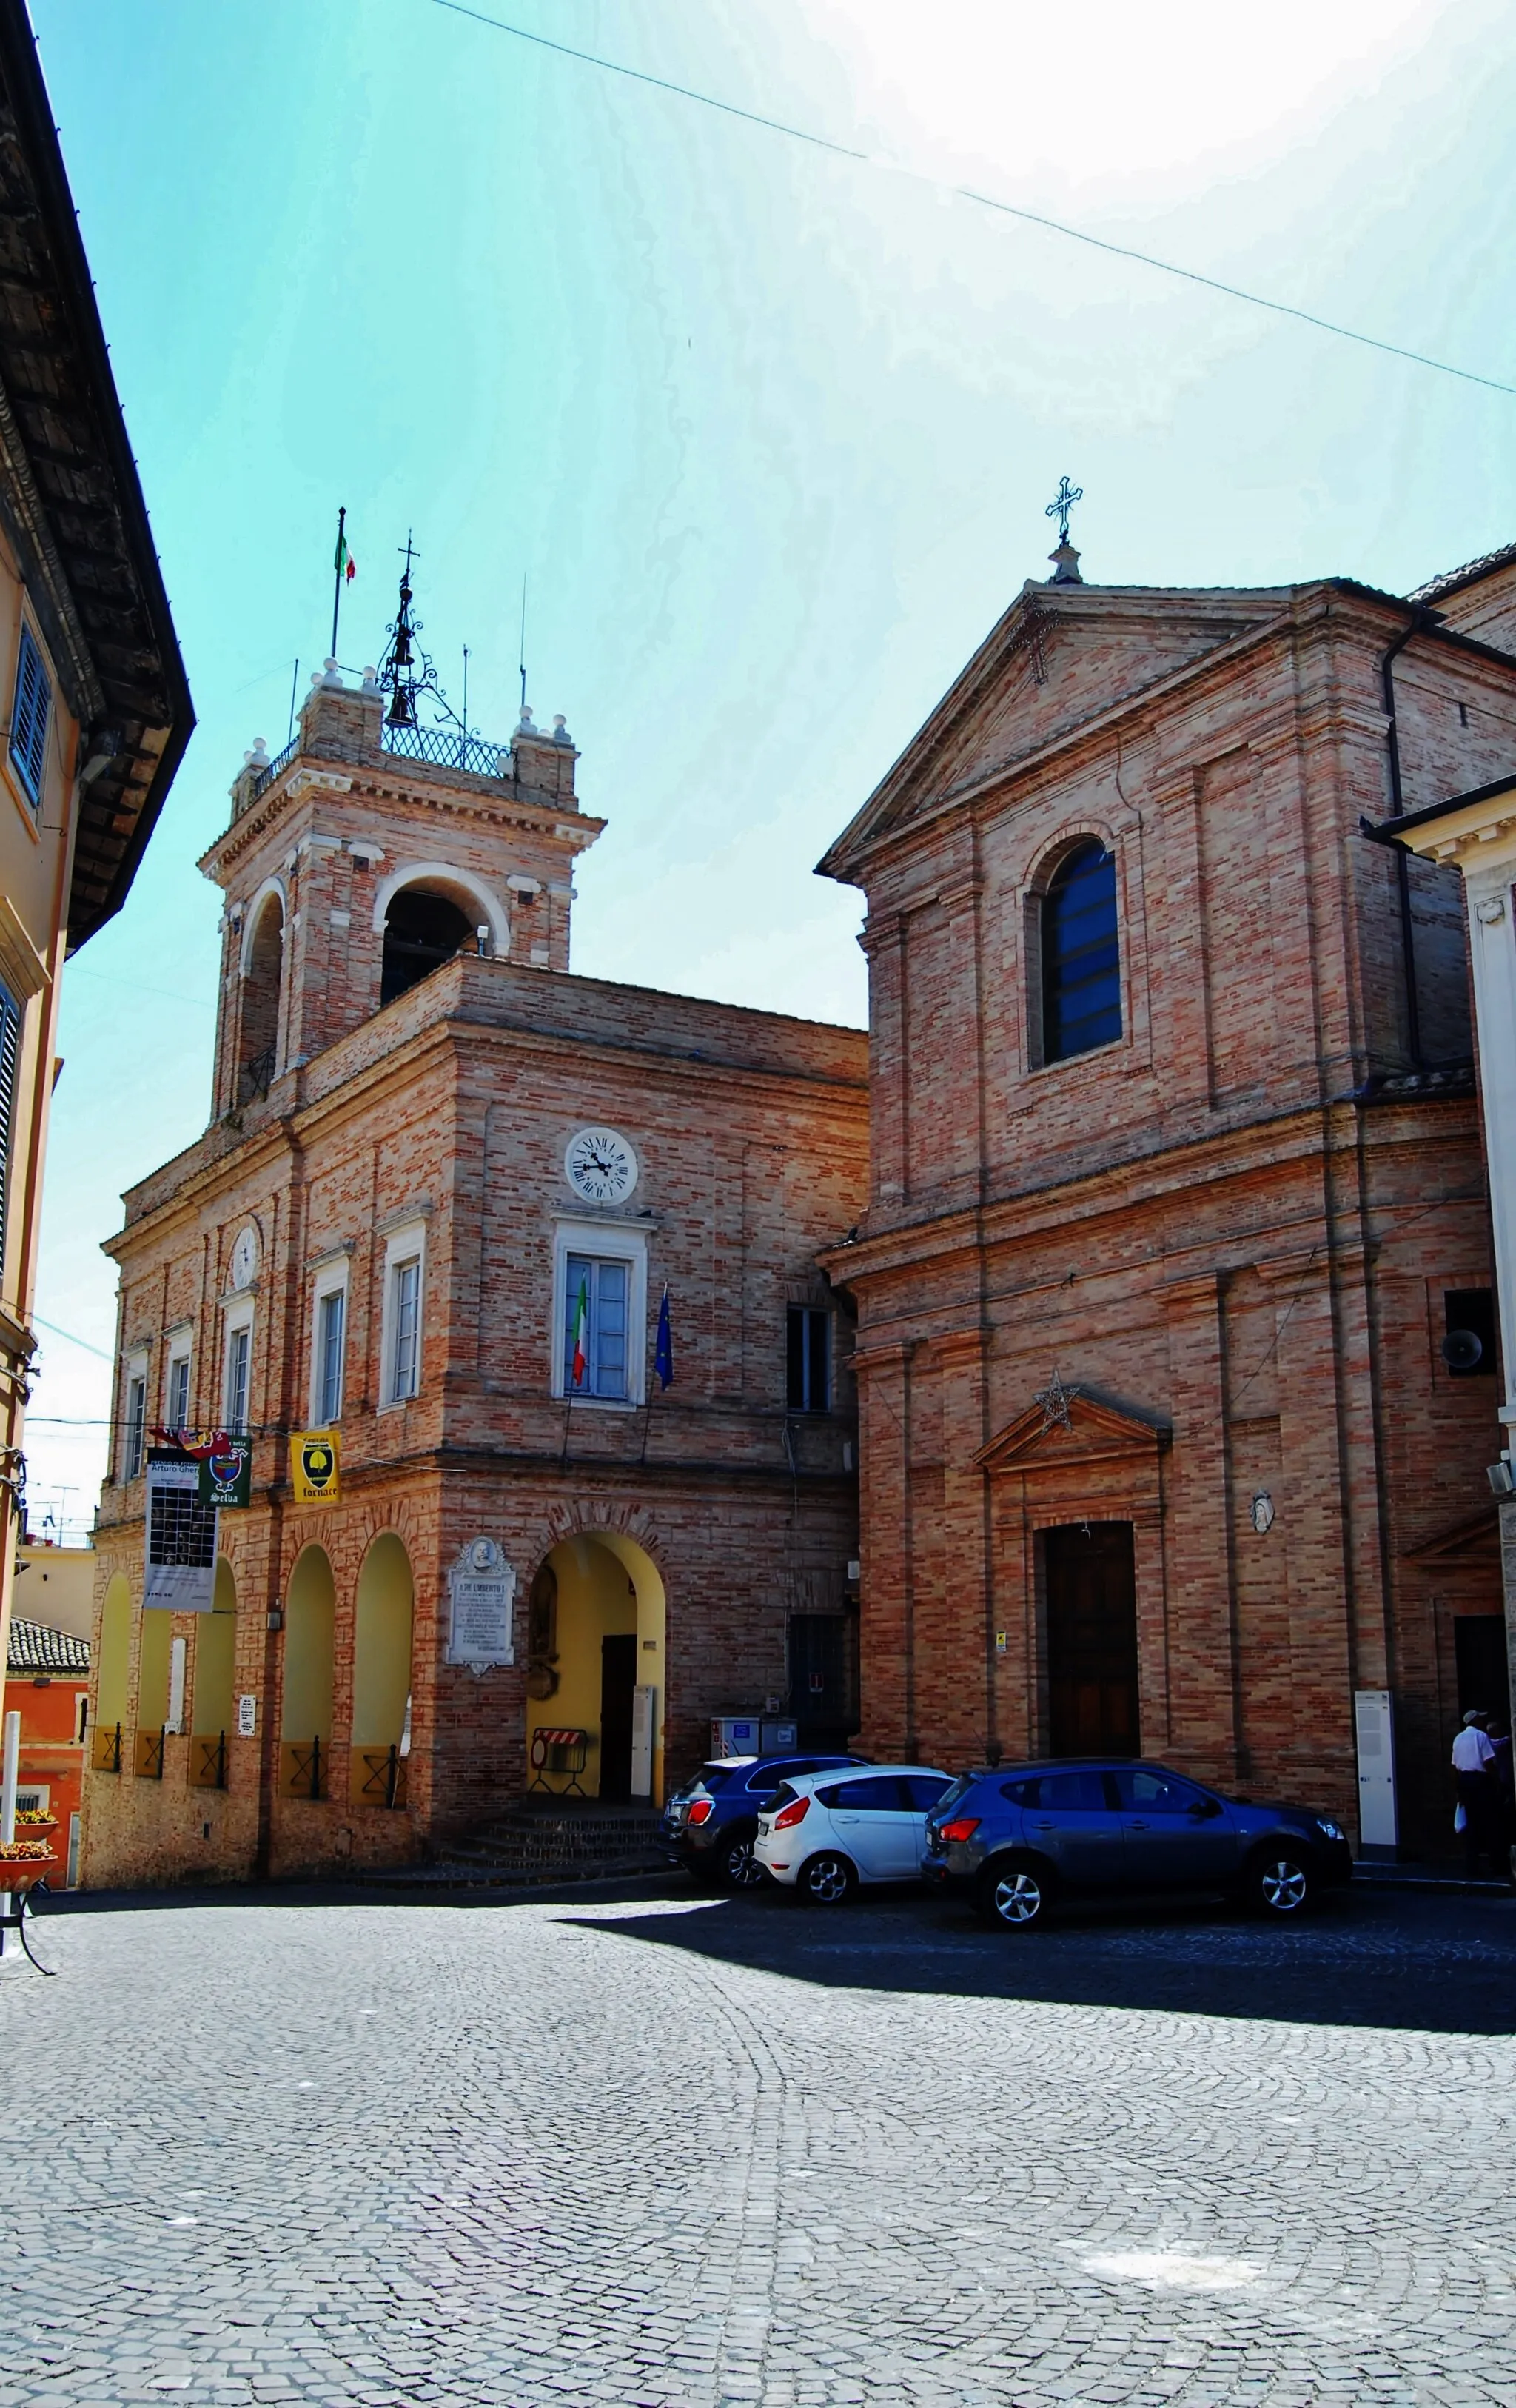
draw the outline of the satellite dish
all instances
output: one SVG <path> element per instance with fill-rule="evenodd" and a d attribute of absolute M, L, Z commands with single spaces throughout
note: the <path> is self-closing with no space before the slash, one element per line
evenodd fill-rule
<path fill-rule="evenodd" d="M 1484 1348 L 1481 1340 L 1475 1332 L 1466 1329 L 1450 1330 L 1441 1342 L 1441 1354 L 1450 1369 L 1458 1372 L 1473 1371 L 1483 1358 Z"/>

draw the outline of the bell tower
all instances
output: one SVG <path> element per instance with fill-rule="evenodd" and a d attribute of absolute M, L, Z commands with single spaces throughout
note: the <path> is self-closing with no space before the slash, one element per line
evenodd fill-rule
<path fill-rule="evenodd" d="M 576 751 L 561 716 L 545 734 L 525 707 L 508 743 L 486 742 L 451 713 L 416 641 L 408 566 L 384 665 L 350 683 L 332 659 L 313 679 L 292 742 L 272 760 L 259 738 L 231 787 L 231 823 L 198 865 L 225 894 L 212 1117 L 218 1120 L 264 1097 L 313 1056 L 379 1013 L 446 960 L 466 951 L 550 976 L 568 973 L 573 864 L 605 824 L 580 811 L 575 791 Z"/>

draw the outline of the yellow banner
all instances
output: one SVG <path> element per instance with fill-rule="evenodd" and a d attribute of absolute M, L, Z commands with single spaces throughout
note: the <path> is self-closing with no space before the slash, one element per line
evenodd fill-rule
<path fill-rule="evenodd" d="M 339 1496 L 339 1431 L 334 1428 L 293 1433 L 291 1440 L 291 1473 L 294 1500 L 298 1504 L 325 1504 L 336 1501 Z"/>

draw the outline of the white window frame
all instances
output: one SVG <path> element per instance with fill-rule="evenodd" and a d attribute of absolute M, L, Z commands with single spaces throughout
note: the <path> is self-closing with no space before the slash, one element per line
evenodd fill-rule
<path fill-rule="evenodd" d="M 148 1415 L 149 1351 L 146 1347 L 135 1350 L 124 1359 L 122 1391 L 122 1477 L 123 1484 L 141 1477 L 145 1467 Z M 134 1408 L 134 1396 L 140 1396 L 140 1422 Z"/>
<path fill-rule="evenodd" d="M 255 1307 L 251 1297 L 240 1297 L 225 1310 L 223 1320 L 221 1391 L 221 1419 L 222 1427 L 230 1432 L 246 1431 L 250 1426 L 252 1407 L 253 1351 Z M 235 1338 L 243 1331 L 248 1336 L 247 1391 L 240 1425 L 233 1413 L 232 1377 Z"/>
<path fill-rule="evenodd" d="M 551 1317 L 550 1327 L 550 1394 L 560 1400 L 571 1397 L 574 1409 L 614 1413 L 638 1410 L 646 1400 L 648 1356 L 647 1303 L 648 1227 L 617 1221 L 559 1217 L 554 1230 Z M 628 1391 L 625 1398 L 598 1398 L 569 1390 L 565 1378 L 564 1338 L 567 1307 L 568 1257 L 573 1254 L 625 1262 L 629 1267 L 627 1322 Z"/>
<path fill-rule="evenodd" d="M 193 1404 L 193 1337 L 191 1324 L 180 1324 L 164 1333 L 165 1358 L 164 1379 L 163 1417 L 164 1427 L 190 1427 Z M 175 1413 L 174 1396 L 176 1375 L 180 1365 L 185 1367 L 183 1420 Z"/>
<path fill-rule="evenodd" d="M 348 1349 L 350 1337 L 350 1283 L 349 1259 L 343 1254 L 317 1267 L 312 1288 L 309 1403 L 310 1426 L 319 1427 L 340 1420 L 346 1404 L 346 1376 Z M 338 1374 L 338 1393 L 336 1413 L 327 1414 L 323 1400 L 323 1312 L 327 1299 L 338 1294 L 343 1297 L 343 1332 Z"/>
<path fill-rule="evenodd" d="M 426 1222 L 421 1218 L 392 1230 L 386 1240 L 383 1265 L 379 1412 L 397 1411 L 415 1400 L 421 1392 L 426 1318 Z M 417 1319 L 413 1384 L 403 1394 L 396 1392 L 398 1326 L 398 1285 L 400 1270 L 413 1262 L 417 1265 Z"/>

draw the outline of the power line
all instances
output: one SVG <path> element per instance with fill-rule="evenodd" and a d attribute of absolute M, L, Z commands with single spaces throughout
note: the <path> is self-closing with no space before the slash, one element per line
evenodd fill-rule
<path fill-rule="evenodd" d="M 1516 398 L 1516 385 L 1467 369 L 1173 262 L 962 185 L 950 182 L 648 72 L 572 46 L 486 14 L 460 0 L 434 0 L 434 5 L 504 35 L 784 136 L 841 158 L 880 168 L 1108 254 L 1147 267 L 1388 355 Z"/>

